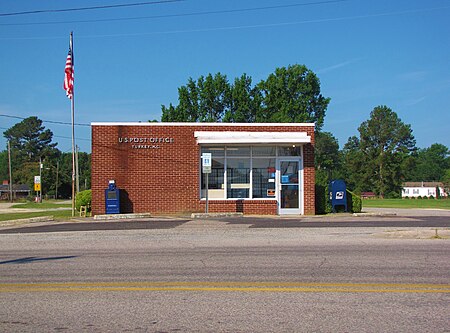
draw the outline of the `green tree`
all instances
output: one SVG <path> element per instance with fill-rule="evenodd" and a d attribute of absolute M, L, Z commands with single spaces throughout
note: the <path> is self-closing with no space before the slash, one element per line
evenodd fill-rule
<path fill-rule="evenodd" d="M 263 105 L 256 118 L 256 122 L 290 122 L 294 123 L 309 122 L 316 122 L 316 131 L 319 131 L 323 127 L 326 110 L 331 98 L 324 98 L 320 92 L 320 81 L 316 75 L 305 66 L 296 64 L 285 67 L 277 68 L 273 74 L 270 74 L 267 80 L 260 82 L 258 86 L 263 98 Z"/>
<path fill-rule="evenodd" d="M 161 122 L 221 122 L 229 106 L 230 86 L 226 76 L 218 73 L 213 76 L 209 73 L 206 77 L 202 76 L 195 82 L 192 78 L 189 78 L 187 85 L 183 86 L 178 89 L 178 95 L 179 103 L 176 107 L 171 104 L 167 107 L 162 104 L 162 113 Z"/>
<path fill-rule="evenodd" d="M 55 148 L 58 143 L 52 143 L 53 133 L 42 125 L 42 121 L 36 117 L 32 116 L 27 118 L 13 126 L 4 132 L 4 136 L 11 144 L 11 152 L 13 183 L 28 184 L 32 189 L 34 180 L 33 176 L 39 175 L 39 160 L 50 160 L 58 156 L 59 150 Z"/>
<path fill-rule="evenodd" d="M 450 193 L 450 168 L 446 170 L 442 178 L 442 182 L 444 183 L 445 190 L 449 195 Z"/>
<path fill-rule="evenodd" d="M 320 92 L 320 82 L 317 76 L 303 65 L 294 65 L 287 67 L 278 68 L 269 77 L 252 88 L 252 78 L 244 74 L 235 80 L 233 84 L 229 83 L 226 76 L 218 73 L 213 76 L 209 74 L 205 77 L 201 76 L 196 82 L 190 77 L 188 83 L 178 89 L 178 105 L 162 106 L 162 114 L 161 121 L 166 122 L 315 122 L 317 132 L 323 126 L 326 110 L 330 100 L 322 96 Z"/>
<path fill-rule="evenodd" d="M 240 77 L 235 79 L 234 84 L 230 87 L 229 106 L 223 119 L 224 122 L 242 123 L 246 122 L 251 123 L 256 121 L 256 116 L 260 109 L 262 97 L 259 91 L 256 87 L 252 88 L 252 78 L 244 74 Z"/>
<path fill-rule="evenodd" d="M 363 161 L 362 170 L 352 170 L 355 172 L 361 172 L 363 176 L 363 181 L 368 184 L 373 184 L 373 190 L 382 197 L 399 195 L 401 188 L 401 184 L 404 179 L 404 171 L 401 166 L 405 160 L 415 149 L 415 140 L 413 136 L 411 126 L 403 123 L 396 113 L 386 106 L 379 106 L 374 108 L 370 115 L 370 119 L 362 123 L 358 129 L 360 135 L 359 148 L 363 155 L 361 160 Z"/>
<path fill-rule="evenodd" d="M 368 169 L 365 166 L 365 157 L 360 148 L 360 141 L 358 137 L 354 136 L 349 137 L 347 142 L 344 146 L 342 152 L 342 158 L 343 164 L 342 171 L 348 188 L 353 189 L 356 193 L 360 193 L 364 191 L 372 191 L 373 186 L 372 182 L 367 183 L 365 180 L 366 179 L 370 180 Z"/>
<path fill-rule="evenodd" d="M 9 164 L 8 158 L 8 154 L 7 150 L 5 150 L 0 152 L 0 181 L 7 180 L 9 181 L 9 173 L 8 162 Z"/>
<path fill-rule="evenodd" d="M 328 185 L 329 181 L 335 178 L 339 178 L 341 176 L 340 172 L 341 156 L 339 149 L 339 145 L 337 139 L 329 132 L 318 132 L 315 136 L 315 157 L 316 179 L 316 183 L 326 186 Z"/>
<path fill-rule="evenodd" d="M 442 181 L 447 169 L 450 169 L 450 156 L 449 158 L 450 150 L 444 145 L 436 143 L 427 148 L 423 149 L 419 149 L 414 157 L 414 166 L 409 175 L 408 180 L 413 181 Z"/>
<path fill-rule="evenodd" d="M 41 156 L 53 154 L 57 143 L 52 143 L 53 133 L 42 125 L 42 121 L 36 117 L 32 116 L 25 119 L 4 132 L 4 136 L 11 144 L 11 149 L 17 150 L 24 159 L 28 159 L 30 161 L 38 161 Z"/>

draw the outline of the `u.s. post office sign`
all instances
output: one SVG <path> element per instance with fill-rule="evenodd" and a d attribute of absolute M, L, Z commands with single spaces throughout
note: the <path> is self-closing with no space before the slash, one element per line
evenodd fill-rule
<path fill-rule="evenodd" d="M 174 143 L 174 138 L 170 137 L 119 137 L 117 141 L 121 144 L 125 143 L 126 144 L 130 144 L 132 149 L 160 149 L 162 145 L 166 144 L 170 144 Z"/>

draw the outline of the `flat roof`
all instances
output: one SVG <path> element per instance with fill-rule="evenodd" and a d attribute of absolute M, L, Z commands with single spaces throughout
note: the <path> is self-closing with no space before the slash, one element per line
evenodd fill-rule
<path fill-rule="evenodd" d="M 201 144 L 216 144 L 249 143 L 311 143 L 311 137 L 305 132 L 260 132 L 224 131 L 220 132 L 214 131 L 195 131 L 193 136 L 197 138 L 197 142 Z"/>
<path fill-rule="evenodd" d="M 307 126 L 314 127 L 316 123 L 210 123 L 188 122 L 92 122 L 90 126 L 203 126 L 219 126 L 236 127 L 251 126 L 255 127 L 274 126 L 290 127 Z"/>

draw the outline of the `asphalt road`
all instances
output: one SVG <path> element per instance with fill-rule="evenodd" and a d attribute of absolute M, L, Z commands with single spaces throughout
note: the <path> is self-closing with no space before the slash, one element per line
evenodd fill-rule
<path fill-rule="evenodd" d="M 377 227 L 339 228 L 252 228 L 248 225 L 221 221 L 187 221 L 164 229 L 113 230 L 41 233 L 16 233 L 0 235 L 0 330 L 10 332 L 47 332 L 52 331 L 77 332 L 361 332 L 450 332 L 448 317 L 449 303 L 450 242 L 445 239 L 387 239 L 394 229 Z"/>

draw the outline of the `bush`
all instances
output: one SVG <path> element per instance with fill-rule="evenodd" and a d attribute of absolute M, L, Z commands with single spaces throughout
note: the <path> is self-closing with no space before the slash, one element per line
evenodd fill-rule
<path fill-rule="evenodd" d="M 90 190 L 86 190 L 78 193 L 76 195 L 75 205 L 77 210 L 79 211 L 81 206 L 86 206 L 88 211 L 90 211 L 91 204 L 92 198 L 92 191 Z"/>
<path fill-rule="evenodd" d="M 327 186 L 316 184 L 315 187 L 315 213 L 318 215 L 330 213 L 332 209 L 331 210 L 331 205 L 329 201 L 328 188 Z"/>
<path fill-rule="evenodd" d="M 362 210 L 362 201 L 361 197 L 352 192 L 348 190 L 347 191 L 347 208 L 349 212 L 356 213 L 360 213 Z"/>

